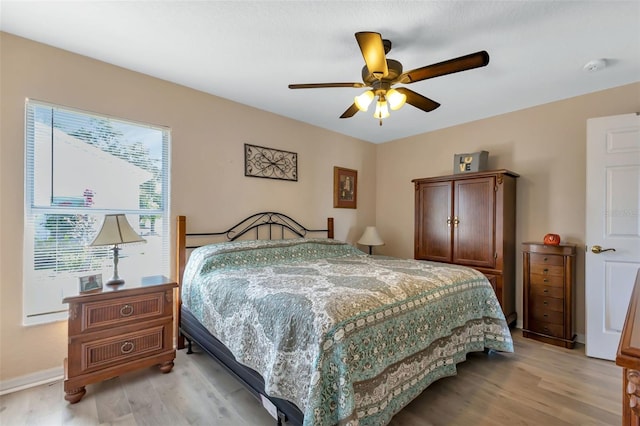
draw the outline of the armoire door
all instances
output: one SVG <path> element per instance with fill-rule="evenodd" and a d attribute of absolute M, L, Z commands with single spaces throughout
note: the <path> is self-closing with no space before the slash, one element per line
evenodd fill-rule
<path fill-rule="evenodd" d="M 495 177 L 489 177 L 479 178 L 458 180 L 454 182 L 453 250 L 453 263 L 478 267 L 495 268 L 495 248 Z"/>
<path fill-rule="evenodd" d="M 445 262 L 452 262 L 452 181 L 420 183 L 416 192 L 415 259 Z"/>

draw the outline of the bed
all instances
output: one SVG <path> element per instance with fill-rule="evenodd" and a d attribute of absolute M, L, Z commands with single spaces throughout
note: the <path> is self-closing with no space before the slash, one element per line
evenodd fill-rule
<path fill-rule="evenodd" d="M 309 426 L 340 425 L 383 425 L 434 381 L 456 374 L 456 364 L 464 360 L 468 352 L 493 350 L 513 352 L 513 345 L 509 329 L 491 285 L 479 271 L 460 266 L 368 255 L 345 243 L 333 239 L 333 219 L 328 220 L 326 229 L 308 229 L 286 215 L 274 212 L 263 212 L 251 216 L 226 231 L 210 233 L 186 233 L 186 217 L 179 215 L 177 226 L 177 268 L 180 288 L 179 333 L 188 343 L 190 353 L 192 341 L 217 360 L 258 398 L 278 423 Z M 203 245 L 201 238 L 221 236 L 228 241 Z"/>

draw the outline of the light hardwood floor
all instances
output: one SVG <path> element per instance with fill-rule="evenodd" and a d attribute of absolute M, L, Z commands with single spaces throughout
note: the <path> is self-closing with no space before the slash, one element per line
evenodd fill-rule
<path fill-rule="evenodd" d="M 392 419 L 391 426 L 461 425 L 510 425 L 621 425 L 621 369 L 612 362 L 587 358 L 581 345 L 572 351 L 521 338 L 521 330 L 513 330 L 515 353 L 472 353 L 466 362 L 459 364 L 457 376 L 443 379 L 435 383 Z M 0 397 L 0 424 L 4 426 L 23 425 L 238 425 L 274 426 L 275 422 L 252 396 L 246 391 L 213 360 L 197 349 L 195 354 L 187 356 L 184 350 L 179 351 L 173 371 L 166 375 L 153 368 L 129 374 L 87 387 L 87 394 L 79 404 L 69 405 L 63 398 L 62 382 L 45 385 Z"/>

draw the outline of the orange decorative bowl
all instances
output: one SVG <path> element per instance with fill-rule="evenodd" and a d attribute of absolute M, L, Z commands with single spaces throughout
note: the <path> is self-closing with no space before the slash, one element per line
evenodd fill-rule
<path fill-rule="evenodd" d="M 544 236 L 544 240 L 543 240 L 545 245 L 559 245 L 560 243 L 560 236 L 557 234 L 553 234 L 549 233 Z"/>

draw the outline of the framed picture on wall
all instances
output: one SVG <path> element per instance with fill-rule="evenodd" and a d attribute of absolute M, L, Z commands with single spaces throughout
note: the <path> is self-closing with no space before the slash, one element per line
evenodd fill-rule
<path fill-rule="evenodd" d="M 339 167 L 334 167 L 334 208 L 350 208 L 357 209 L 357 170 L 350 169 Z"/>

